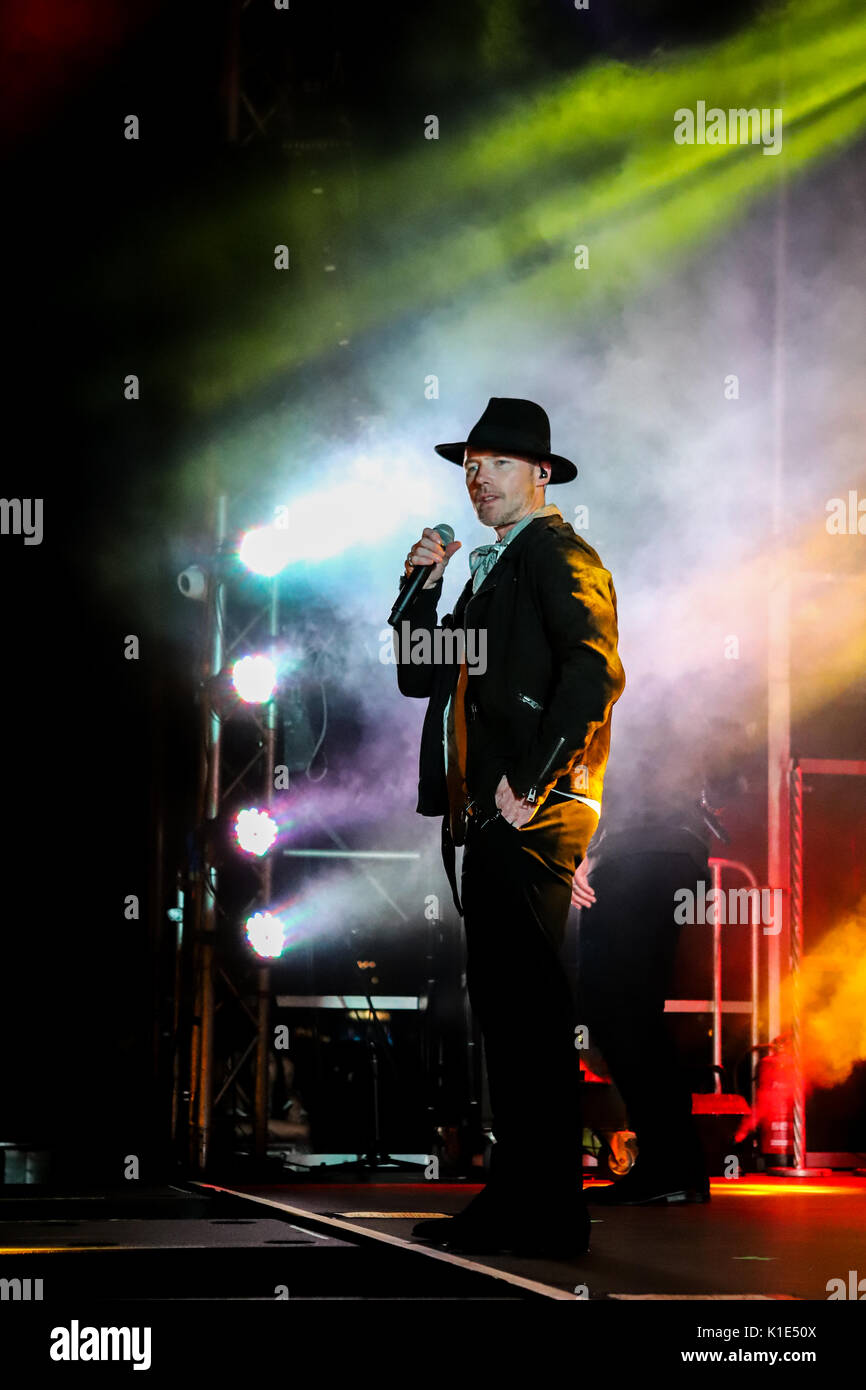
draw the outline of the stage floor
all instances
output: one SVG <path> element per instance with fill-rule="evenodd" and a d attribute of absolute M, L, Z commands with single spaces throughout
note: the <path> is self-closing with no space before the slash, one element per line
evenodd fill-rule
<path fill-rule="evenodd" d="M 592 1208 L 592 1245 L 588 1255 L 567 1262 L 484 1255 L 459 1256 L 461 1262 L 515 1276 L 573 1296 L 576 1286 L 586 1286 L 584 1297 L 610 1299 L 648 1298 L 799 1299 L 827 1301 L 829 1280 L 842 1278 L 848 1286 L 850 1270 L 866 1272 L 866 1178 L 843 1175 L 811 1180 L 749 1175 L 736 1180 L 713 1179 L 711 1203 L 680 1207 Z M 477 1184 L 405 1183 L 378 1172 L 373 1180 L 349 1183 L 307 1180 L 276 1186 L 232 1186 L 235 1190 L 292 1211 L 340 1221 L 333 1235 L 347 1235 L 347 1226 L 406 1243 L 419 1252 L 429 1248 L 411 1240 L 412 1225 L 424 1215 L 453 1215 L 481 1188 Z M 527 1183 L 527 1204 L 532 1205 L 532 1187 Z"/>
<path fill-rule="evenodd" d="M 592 1250 L 585 1256 L 562 1262 L 502 1255 L 452 1255 L 411 1239 L 412 1226 L 424 1216 L 457 1214 L 480 1188 L 479 1183 L 406 1181 L 404 1172 L 320 1175 L 262 1175 L 263 1182 L 210 1180 L 154 1189 L 58 1192 L 0 1189 L 0 1246 L 6 1275 L 42 1280 L 53 1301 L 76 1297 L 171 1300 L 193 1298 L 273 1300 L 275 1287 L 290 1282 L 293 1298 L 366 1300 L 381 1298 L 559 1301 L 580 1298 L 610 1303 L 634 1300 L 828 1300 L 832 1289 L 848 1300 L 861 1297 L 860 1279 L 866 1279 L 866 1178 L 846 1175 L 806 1180 L 747 1175 L 735 1181 L 713 1180 L 711 1203 L 684 1207 L 602 1208 L 592 1205 Z M 531 1207 L 534 1188 L 526 1182 L 526 1204 Z"/>

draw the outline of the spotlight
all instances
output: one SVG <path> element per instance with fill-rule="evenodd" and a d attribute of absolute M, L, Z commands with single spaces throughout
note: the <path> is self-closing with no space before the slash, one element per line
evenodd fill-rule
<path fill-rule="evenodd" d="M 238 551 L 241 562 L 254 573 L 266 577 L 274 577 L 286 566 L 289 556 L 289 541 L 285 530 L 272 525 L 249 530 L 243 537 Z"/>
<path fill-rule="evenodd" d="M 265 703 L 271 699 L 276 685 L 276 668 L 270 658 L 262 655 L 242 657 L 235 664 L 232 670 L 232 679 L 236 692 L 243 701 L 250 703 Z"/>
<path fill-rule="evenodd" d="M 179 574 L 177 579 L 178 587 L 185 597 L 195 600 L 203 600 L 206 592 L 206 576 L 204 571 L 200 566 L 192 565 Z"/>
<path fill-rule="evenodd" d="M 281 955 L 286 945 L 287 931 L 284 921 L 268 912 L 255 914 L 246 921 L 246 939 L 258 956 L 266 958 L 275 958 Z"/>
<path fill-rule="evenodd" d="M 259 856 L 266 854 L 273 844 L 278 834 L 278 825 L 266 811 L 251 808 L 239 811 L 235 821 L 235 833 L 238 846 L 247 853 Z"/>

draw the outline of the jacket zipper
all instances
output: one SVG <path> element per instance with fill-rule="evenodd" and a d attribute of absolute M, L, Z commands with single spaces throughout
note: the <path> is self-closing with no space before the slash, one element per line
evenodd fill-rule
<path fill-rule="evenodd" d="M 546 775 L 558 756 L 566 741 L 564 737 L 560 737 L 557 742 L 552 752 L 537 777 L 537 782 L 527 792 L 525 800 L 531 804 L 537 800 L 538 792 L 538 784 L 543 782 Z"/>

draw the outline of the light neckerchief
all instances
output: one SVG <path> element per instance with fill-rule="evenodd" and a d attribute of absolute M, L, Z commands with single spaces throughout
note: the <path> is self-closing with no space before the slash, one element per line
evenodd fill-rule
<path fill-rule="evenodd" d="M 494 543 L 477 547 L 468 555 L 474 593 L 476 592 L 507 546 L 523 529 L 533 521 L 546 516 L 556 516 L 563 520 L 557 505 L 549 504 L 530 513 L 513 526 L 506 536 Z"/>

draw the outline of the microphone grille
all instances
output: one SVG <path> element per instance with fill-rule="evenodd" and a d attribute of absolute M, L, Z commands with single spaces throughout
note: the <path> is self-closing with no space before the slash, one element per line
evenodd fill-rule
<path fill-rule="evenodd" d="M 454 539 L 454 531 L 452 527 L 446 523 L 437 523 L 433 529 L 438 533 L 444 547 L 451 543 Z"/>

